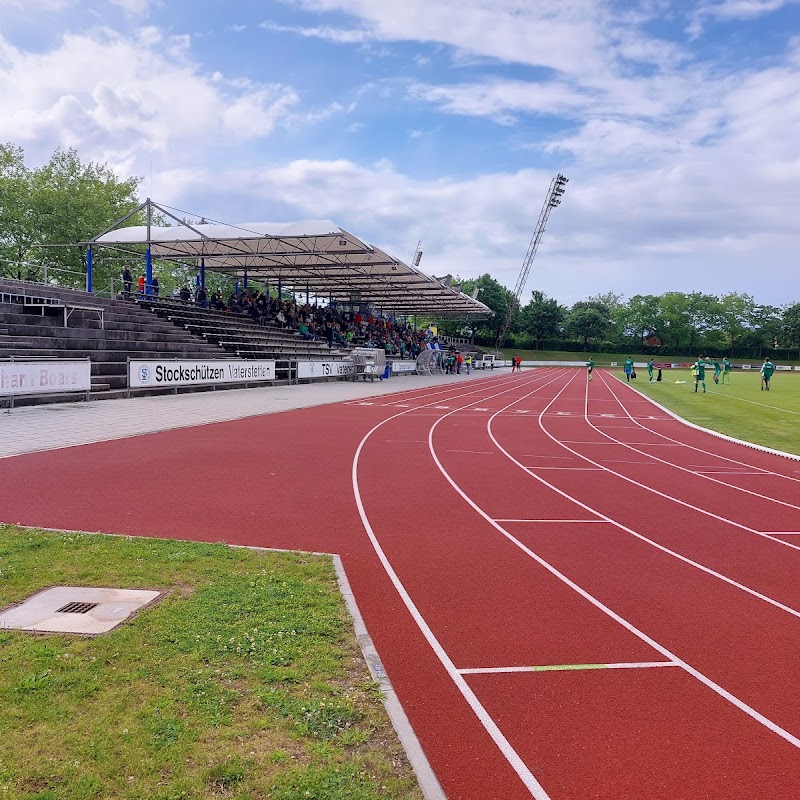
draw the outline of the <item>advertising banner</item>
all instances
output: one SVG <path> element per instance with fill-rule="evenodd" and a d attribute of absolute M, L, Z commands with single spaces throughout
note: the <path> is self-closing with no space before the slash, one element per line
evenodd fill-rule
<path fill-rule="evenodd" d="M 349 375 L 354 374 L 354 364 L 350 361 L 297 361 L 297 379 L 307 379 L 333 377 Z"/>
<path fill-rule="evenodd" d="M 82 392 L 89 391 L 91 384 L 91 366 L 88 360 L 74 361 L 64 360 L 47 362 L 41 361 L 26 361 L 0 362 L 0 396 L 59 393 L 64 392 Z"/>
<path fill-rule="evenodd" d="M 416 374 L 417 370 L 416 361 L 391 361 L 391 370 L 393 374 Z"/>
<path fill-rule="evenodd" d="M 271 381 L 275 379 L 275 360 L 228 361 L 224 360 L 168 360 L 129 360 L 128 375 L 129 388 L 169 387 L 191 385 L 219 385 L 235 383 L 253 383 Z"/>

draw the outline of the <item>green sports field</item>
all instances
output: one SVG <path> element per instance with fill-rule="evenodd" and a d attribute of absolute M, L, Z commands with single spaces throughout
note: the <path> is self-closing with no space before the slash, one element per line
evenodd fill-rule
<path fill-rule="evenodd" d="M 773 375 L 770 392 L 761 391 L 759 371 L 733 371 L 729 385 L 714 385 L 713 370 L 706 370 L 706 394 L 694 393 L 694 382 L 689 370 L 662 370 L 662 382 L 649 384 L 646 371 L 640 369 L 636 380 L 630 382 L 634 387 L 689 421 L 734 437 L 780 450 L 800 455 L 800 372 L 777 372 Z M 624 375 L 620 369 L 613 372 L 624 380 Z"/>

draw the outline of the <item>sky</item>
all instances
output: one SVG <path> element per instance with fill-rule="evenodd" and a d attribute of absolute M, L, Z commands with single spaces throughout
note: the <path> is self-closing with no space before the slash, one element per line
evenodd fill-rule
<path fill-rule="evenodd" d="M 566 304 L 609 290 L 629 296 L 670 291 L 747 292 L 763 303 L 782 305 L 800 298 L 800 0 L 282 0 L 228 0 L 0 0 L 0 141 L 23 146 L 30 168 L 45 163 L 56 148 L 75 147 L 82 160 L 108 164 L 120 177 L 141 176 L 141 196 L 183 211 L 228 223 L 327 219 L 409 263 L 421 240 L 424 272 L 469 278 L 488 273 L 513 290 L 553 176 L 560 172 L 570 178 L 562 204 L 552 212 L 521 301 L 535 289 Z"/>

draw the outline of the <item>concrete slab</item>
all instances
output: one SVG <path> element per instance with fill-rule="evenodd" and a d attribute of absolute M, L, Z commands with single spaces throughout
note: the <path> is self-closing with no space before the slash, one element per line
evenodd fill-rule
<path fill-rule="evenodd" d="M 138 610 L 152 602 L 161 594 L 157 591 L 90 587 L 60 586 L 43 590 L 17 605 L 0 614 L 0 627 L 29 631 L 70 633 L 93 635 L 108 632 L 122 623 Z M 77 611 L 64 610 L 72 605 Z"/>

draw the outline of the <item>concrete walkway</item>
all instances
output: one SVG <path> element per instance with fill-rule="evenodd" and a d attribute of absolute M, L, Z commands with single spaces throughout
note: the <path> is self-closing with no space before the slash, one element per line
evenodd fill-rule
<path fill-rule="evenodd" d="M 0 458 L 31 452 L 52 449 L 229 420 L 369 397 L 455 384 L 504 374 L 509 370 L 503 368 L 489 372 L 475 371 L 471 375 L 397 376 L 385 381 L 365 382 L 342 381 L 274 387 L 266 387 L 132 398 L 127 399 L 32 406 L 0 411 Z"/>

